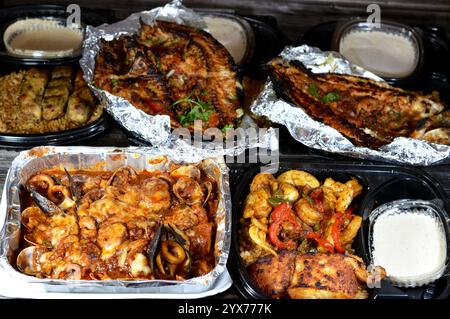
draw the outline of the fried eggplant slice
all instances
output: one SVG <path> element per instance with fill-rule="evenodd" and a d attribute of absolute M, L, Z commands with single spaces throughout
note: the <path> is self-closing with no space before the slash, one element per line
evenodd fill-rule
<path fill-rule="evenodd" d="M 446 106 L 432 95 L 425 95 L 415 92 L 406 91 L 381 82 L 355 76 L 336 74 L 313 74 L 297 61 L 288 61 L 278 57 L 269 63 L 267 68 L 278 92 L 289 99 L 295 104 L 303 108 L 308 115 L 333 127 L 349 138 L 357 145 L 375 148 L 391 142 L 395 137 L 414 137 L 414 133 L 423 122 L 443 111 Z"/>
<path fill-rule="evenodd" d="M 35 120 L 40 120 L 42 116 L 42 110 L 41 103 L 45 88 L 47 84 L 49 78 L 48 73 L 42 70 L 34 68 L 28 69 L 28 71 L 22 83 L 19 96 L 18 101 L 21 106 L 20 108 L 21 114 L 27 117 L 31 118 Z"/>
<path fill-rule="evenodd" d="M 86 86 L 78 89 L 69 97 L 67 105 L 67 116 L 69 120 L 75 123 L 81 123 L 79 124 L 85 123 L 88 121 L 93 109 L 96 106 L 92 102 L 94 98 L 92 93 L 89 88 Z"/>
<path fill-rule="evenodd" d="M 51 72 L 51 80 L 53 80 L 61 78 L 65 78 L 72 79 L 74 71 L 72 67 L 68 66 L 57 66 L 53 68 Z"/>

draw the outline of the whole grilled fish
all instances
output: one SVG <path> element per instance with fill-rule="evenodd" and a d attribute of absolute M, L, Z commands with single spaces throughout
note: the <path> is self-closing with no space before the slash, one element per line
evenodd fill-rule
<path fill-rule="evenodd" d="M 149 114 L 170 114 L 172 127 L 185 127 L 193 129 L 194 120 L 202 120 L 205 127 L 222 127 L 235 124 L 238 117 L 236 110 L 240 107 L 241 88 L 232 58 L 226 49 L 208 33 L 188 26 L 157 20 L 153 26 L 141 23 L 141 28 L 137 35 L 124 37 L 111 41 L 104 41 L 97 57 L 94 78 L 96 85 L 102 89 L 128 100 L 131 104 Z"/>
<path fill-rule="evenodd" d="M 290 61 L 277 57 L 268 63 L 267 68 L 278 93 L 287 98 L 300 107 L 310 116 L 336 129 L 353 141 L 356 145 L 376 148 L 389 143 L 396 137 L 410 137 L 429 140 L 428 141 L 450 145 L 449 124 L 449 112 L 443 112 L 446 105 L 433 95 L 425 95 L 396 88 L 382 82 L 356 76 L 337 74 L 314 74 L 308 70 L 299 61 Z"/>

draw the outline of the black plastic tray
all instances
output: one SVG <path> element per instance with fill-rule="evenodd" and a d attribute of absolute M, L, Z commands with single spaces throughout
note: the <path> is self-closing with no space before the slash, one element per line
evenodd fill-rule
<path fill-rule="evenodd" d="M 70 63 L 78 62 L 81 56 L 52 59 L 43 59 L 23 58 L 11 56 L 7 54 L 3 41 L 3 34 L 8 25 L 12 22 L 18 19 L 28 17 L 52 17 L 65 18 L 70 15 L 66 11 L 66 6 L 58 5 L 21 5 L 19 6 L 5 7 L 0 9 L 0 33 L 1 37 L 0 42 L 0 68 L 3 73 L 8 73 L 8 71 L 13 69 L 18 66 L 31 66 L 42 65 L 53 66 Z M 95 11 L 85 8 L 81 8 L 81 22 L 85 25 L 90 25 L 97 26 L 101 24 L 110 22 L 113 18 L 112 12 L 106 11 Z"/>
<path fill-rule="evenodd" d="M 107 130 L 111 123 L 110 117 L 104 111 L 103 115 L 97 120 L 85 126 L 64 131 L 52 133 L 23 135 L 25 134 L 0 134 L 0 147 L 19 149 L 23 149 L 36 146 L 49 145 L 64 145 L 82 142 L 93 138 L 101 134 Z"/>
<path fill-rule="evenodd" d="M 446 211 L 450 213 L 450 202 L 447 195 L 439 183 L 433 178 L 420 169 L 403 167 L 392 165 L 380 164 L 352 161 L 339 161 L 311 155 L 281 156 L 278 171 L 275 175 L 290 169 L 300 169 L 310 172 L 322 181 L 329 176 L 343 182 L 352 177 L 357 178 L 366 189 L 358 200 L 360 208 L 358 212 L 363 216 L 363 222 L 360 230 L 354 241 L 353 247 L 358 255 L 368 262 L 369 254 L 367 250 L 368 214 L 376 207 L 388 201 L 407 198 L 414 199 L 432 200 L 437 198 L 442 200 Z M 253 286 L 239 256 L 238 236 L 239 222 L 242 212 L 245 199 L 249 192 L 249 186 L 254 176 L 260 172 L 260 165 L 230 165 L 231 176 L 230 176 L 233 199 L 232 228 L 232 241 L 228 268 L 236 288 L 246 298 L 267 298 Z M 383 299 L 440 299 L 447 298 L 450 294 L 450 277 L 443 277 L 431 284 L 416 288 L 397 288 L 391 285 L 388 280 L 383 280 L 381 288 L 370 290 L 370 298 Z M 447 212 L 443 217 L 447 218 Z"/>

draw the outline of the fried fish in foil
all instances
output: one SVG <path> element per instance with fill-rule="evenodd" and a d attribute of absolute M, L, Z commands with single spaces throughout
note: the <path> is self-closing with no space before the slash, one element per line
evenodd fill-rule
<path fill-rule="evenodd" d="M 312 73 L 299 61 L 291 61 L 278 57 L 268 63 L 267 68 L 276 91 L 300 107 L 310 116 L 336 129 L 350 139 L 356 145 L 369 147 L 375 149 L 383 145 L 391 143 L 396 137 L 411 137 L 436 143 L 450 145 L 449 116 L 449 111 L 444 111 L 446 105 L 433 95 L 426 95 L 393 87 L 385 83 L 357 76 L 331 73 L 319 74 Z"/>
<path fill-rule="evenodd" d="M 241 88 L 232 58 L 226 49 L 208 33 L 192 27 L 166 21 L 156 20 L 152 26 L 142 22 L 138 34 L 122 36 L 112 41 L 102 40 L 101 49 L 96 58 L 94 81 L 98 87 L 114 95 L 124 98 L 139 109 L 150 115 L 170 115 L 172 127 L 185 127 L 193 130 L 194 120 L 202 120 L 204 129 L 211 127 L 223 128 L 236 125 L 240 106 Z"/>

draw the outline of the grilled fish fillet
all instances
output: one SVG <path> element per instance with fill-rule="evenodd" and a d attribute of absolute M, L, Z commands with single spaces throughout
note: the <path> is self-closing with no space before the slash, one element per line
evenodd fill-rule
<path fill-rule="evenodd" d="M 380 267 L 375 267 L 372 273 L 368 272 L 362 260 L 358 257 L 353 255 L 333 254 L 303 254 L 293 251 L 283 251 L 277 256 L 265 256 L 247 268 L 250 278 L 257 288 L 261 290 L 264 294 L 273 298 L 289 297 L 295 299 L 364 299 L 369 297 L 366 288 L 366 283 L 373 283 L 382 279 L 386 276 L 384 269 Z"/>
<path fill-rule="evenodd" d="M 170 115 L 173 128 L 183 126 L 193 130 L 193 120 L 201 119 L 205 127 L 221 127 L 235 123 L 238 116 L 236 111 L 239 106 L 240 86 L 231 56 L 222 45 L 206 32 L 191 27 L 157 20 L 153 26 L 142 24 L 139 33 L 134 36 L 125 36 L 112 41 L 104 41 L 96 58 L 96 66 L 94 74 L 94 81 L 99 88 L 126 99 L 136 107 L 149 114 L 161 114 Z"/>
<path fill-rule="evenodd" d="M 439 115 L 444 109 L 445 105 L 432 95 L 424 95 L 395 88 L 385 83 L 350 75 L 332 74 L 314 74 L 309 71 L 298 61 L 288 61 L 278 57 L 268 63 L 267 67 L 276 89 L 280 94 L 304 109 L 306 113 L 313 118 L 333 127 L 349 138 L 357 145 L 377 148 L 392 141 L 396 137 L 404 137 L 425 138 L 426 130 L 435 117 Z"/>

